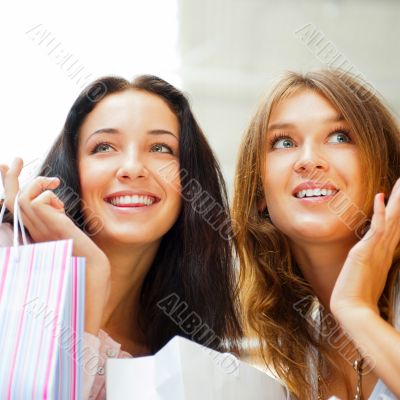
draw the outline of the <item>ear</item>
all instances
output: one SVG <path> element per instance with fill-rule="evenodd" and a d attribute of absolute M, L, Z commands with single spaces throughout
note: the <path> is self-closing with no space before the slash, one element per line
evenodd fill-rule
<path fill-rule="evenodd" d="M 263 198 L 258 201 L 257 204 L 257 209 L 260 214 L 267 206 L 266 200 L 264 196 Z"/>

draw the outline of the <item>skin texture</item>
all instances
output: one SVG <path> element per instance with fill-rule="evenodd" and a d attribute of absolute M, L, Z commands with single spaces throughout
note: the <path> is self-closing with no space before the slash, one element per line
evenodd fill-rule
<path fill-rule="evenodd" d="M 398 180 L 385 207 L 382 193 L 375 196 L 371 229 L 360 241 L 353 231 L 343 222 L 344 218 L 331 210 L 327 202 L 300 201 L 291 194 L 297 185 L 310 180 L 332 183 L 350 199 L 356 208 L 361 208 L 363 197 L 362 172 L 357 144 L 349 131 L 350 142 L 346 139 L 343 130 L 349 130 L 346 121 L 333 121 L 341 117 L 336 110 L 324 97 L 310 90 L 304 90 L 281 101 L 272 111 L 267 134 L 268 143 L 275 133 L 284 134 L 287 138 L 279 139 L 274 146 L 268 145 L 263 180 L 265 201 L 261 208 L 267 206 L 271 220 L 288 238 L 292 250 L 302 272 L 325 307 L 331 311 L 341 326 L 341 332 L 346 332 L 352 340 L 352 346 L 356 347 L 368 358 L 370 370 L 363 378 L 363 393 L 365 399 L 370 394 L 378 378 L 382 379 L 396 395 L 400 395 L 400 385 L 397 378 L 400 371 L 400 334 L 380 317 L 377 304 L 384 287 L 395 249 L 400 239 L 400 185 Z M 329 384 L 330 394 L 346 399 L 344 383 L 334 376 Z M 356 387 L 356 376 L 350 363 L 338 355 L 338 359 L 352 387 Z"/>
<path fill-rule="evenodd" d="M 321 204 L 310 203 L 305 205 L 292 195 L 293 190 L 298 184 L 312 179 L 312 174 L 317 172 L 322 182 L 331 182 L 348 196 L 354 204 L 360 208 L 363 201 L 362 174 L 357 145 L 350 143 L 341 142 L 348 136 L 343 131 L 349 129 L 346 121 L 334 121 L 341 116 L 323 97 L 308 91 L 304 91 L 290 97 L 272 111 L 267 138 L 271 138 L 276 134 L 284 134 L 288 136 L 288 140 L 282 139 L 276 143 L 274 148 L 268 148 L 267 153 L 265 173 L 265 195 L 270 216 L 275 225 L 284 233 L 290 233 L 290 237 L 299 242 L 310 243 L 316 239 L 329 241 L 347 239 L 353 236 L 338 214 L 333 213 L 327 201 Z M 284 127 L 278 127 L 283 124 L 291 124 Z M 271 186 L 275 190 L 267 190 Z"/>
<path fill-rule="evenodd" d="M 136 316 L 138 297 L 142 283 L 156 253 L 162 236 L 172 227 L 178 216 L 181 206 L 179 171 L 179 124 L 177 118 L 161 98 L 143 91 L 129 90 L 107 97 L 90 113 L 81 128 L 79 150 L 78 154 L 82 199 L 104 222 L 104 229 L 92 238 L 106 254 L 112 266 L 112 279 L 110 300 L 104 311 L 102 323 L 103 328 L 116 339 L 126 343 L 125 348 L 137 352 L 133 342 L 143 342 L 144 338 L 139 333 L 135 340 L 132 336 L 132 322 Z M 161 200 L 150 207 L 139 208 L 136 214 L 122 215 L 114 212 L 104 200 L 104 196 L 123 190 L 136 190 L 156 195 Z M 112 128 L 120 133 L 101 133 L 92 135 L 96 130 Z M 90 154 L 95 148 L 97 153 Z"/>
<path fill-rule="evenodd" d="M 173 225 L 179 213 L 181 204 L 179 176 L 179 124 L 176 117 L 163 100 L 157 96 L 142 91 L 129 90 L 106 97 L 87 117 L 81 128 L 78 157 L 82 201 L 104 220 L 104 229 L 95 237 L 95 241 L 104 242 L 103 238 L 107 238 L 107 242 L 113 240 L 117 243 L 127 243 L 129 250 L 132 243 L 139 244 L 152 242 L 154 246 L 155 239 L 160 239 L 167 230 Z M 112 212 L 103 198 L 110 193 L 129 189 L 153 193 L 162 200 L 151 207 L 144 207 L 131 218 Z M 92 135 L 96 131 L 107 128 L 117 129 L 120 133 L 100 133 Z M 170 176 L 163 178 L 159 171 L 165 171 L 167 165 L 174 165 L 174 172 L 169 167 Z M 171 133 L 156 132 L 162 129 Z M 97 145 L 96 153 L 90 154 Z M 166 144 L 161 147 L 160 142 Z M 105 144 L 98 145 L 99 141 Z"/>
<path fill-rule="evenodd" d="M 128 90 L 104 97 L 84 121 L 79 133 L 78 160 L 82 199 L 85 213 L 95 214 L 103 223 L 103 229 L 93 235 L 84 234 L 66 215 L 63 205 L 52 190 L 60 184 L 58 179 L 37 177 L 21 191 L 19 203 L 24 222 L 34 242 L 74 238 L 74 255 L 86 257 L 87 268 L 86 287 L 85 330 L 96 335 L 100 328 L 106 329 L 111 336 L 122 344 L 122 348 L 132 354 L 142 354 L 147 352 L 144 335 L 135 324 L 141 285 L 157 251 L 161 238 L 175 223 L 181 208 L 179 172 L 179 122 L 166 103 L 155 95 L 136 90 Z M 115 211 L 104 199 L 107 195 L 124 190 L 132 190 L 154 194 L 158 199 L 157 204 L 122 214 Z M 12 211 L 15 197 L 19 189 L 18 177 L 23 167 L 23 161 L 17 157 L 11 165 L 0 165 L 6 196 L 6 207 Z M 90 136 L 99 129 L 111 129 L 120 133 L 101 133 Z"/>

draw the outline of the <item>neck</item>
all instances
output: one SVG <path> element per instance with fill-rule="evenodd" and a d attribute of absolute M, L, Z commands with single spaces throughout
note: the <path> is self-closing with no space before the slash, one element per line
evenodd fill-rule
<path fill-rule="evenodd" d="M 308 243 L 290 242 L 290 246 L 294 257 L 305 278 L 326 310 L 330 312 L 330 299 L 337 279 L 350 250 L 356 242 L 356 238 L 350 239 L 346 242 L 342 240 L 338 242 L 321 244 L 321 242 Z M 352 365 L 354 361 L 360 359 L 360 355 L 356 347 L 349 336 L 339 328 L 335 327 L 333 332 L 329 336 L 330 344 L 341 350 L 330 354 L 334 359 L 346 378 L 351 389 L 356 388 L 358 376 Z M 343 376 L 336 373 L 330 376 L 329 389 L 329 395 L 342 393 L 343 397 L 347 395 L 343 388 Z M 366 374 L 363 374 L 363 385 L 366 389 L 366 392 L 371 393 L 376 383 L 377 378 L 372 370 Z"/>
<path fill-rule="evenodd" d="M 354 239 L 347 242 L 342 241 L 326 243 L 314 242 L 290 242 L 290 246 L 297 263 L 305 278 L 309 283 L 317 296 L 326 309 L 329 310 L 330 297 L 339 274 L 351 248 L 355 243 Z"/>
<path fill-rule="evenodd" d="M 111 266 L 111 288 L 110 295 L 103 314 L 102 328 L 115 338 L 121 340 L 128 339 L 139 344 L 145 343 L 145 338 L 139 327 L 138 321 L 140 296 L 143 283 L 155 257 L 159 246 L 159 240 L 157 242 L 143 245 L 125 244 L 120 244 L 98 243 L 108 258 Z"/>

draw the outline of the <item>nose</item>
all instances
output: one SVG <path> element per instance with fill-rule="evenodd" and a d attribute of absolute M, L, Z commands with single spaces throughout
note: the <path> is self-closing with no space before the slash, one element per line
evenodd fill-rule
<path fill-rule="evenodd" d="M 294 165 L 293 168 L 295 172 L 303 175 L 306 174 L 310 174 L 316 171 L 327 171 L 329 167 L 329 163 L 328 162 L 317 148 L 316 145 L 310 144 L 304 144 L 303 148 L 300 151 L 299 156 Z"/>
<path fill-rule="evenodd" d="M 146 178 L 148 175 L 148 171 L 146 168 L 142 158 L 138 152 L 129 152 L 124 156 L 118 169 L 117 174 L 118 179 L 122 180 L 126 180 L 128 179 L 132 180 L 140 178 Z"/>

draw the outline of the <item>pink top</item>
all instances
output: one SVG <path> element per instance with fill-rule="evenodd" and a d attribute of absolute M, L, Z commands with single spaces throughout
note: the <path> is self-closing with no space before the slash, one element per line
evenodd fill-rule
<path fill-rule="evenodd" d="M 84 341 L 85 349 L 90 349 L 91 353 L 86 350 L 84 360 L 85 360 L 84 371 L 84 399 L 92 399 L 101 400 L 106 398 L 105 379 L 106 360 L 109 358 L 131 358 L 131 355 L 121 349 L 121 345 L 115 341 L 104 331 L 101 329 L 97 337 L 91 334 L 85 332 Z M 95 362 L 91 363 L 91 358 Z M 90 354 L 90 358 L 86 356 Z"/>
<path fill-rule="evenodd" d="M 98 336 L 93 335 L 86 332 L 84 334 L 84 346 L 83 350 L 84 358 L 83 372 L 84 376 L 83 399 L 92 399 L 101 400 L 106 398 L 105 381 L 106 360 L 109 358 L 131 358 L 131 355 L 121 349 L 121 345 L 115 341 L 104 331 L 100 330 Z M 7 247 L 13 245 L 13 229 L 10 223 L 4 223 L 0 225 L 0 247 Z M 32 241 L 27 232 L 27 239 L 30 244 Z M 20 236 L 20 244 L 22 240 Z"/>

